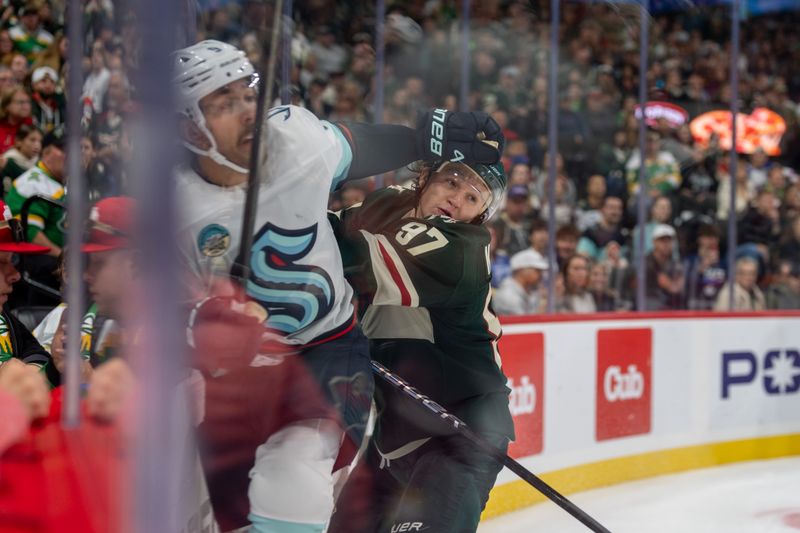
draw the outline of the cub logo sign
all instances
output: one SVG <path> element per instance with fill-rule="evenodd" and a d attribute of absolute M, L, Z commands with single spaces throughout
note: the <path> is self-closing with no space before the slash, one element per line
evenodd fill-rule
<path fill-rule="evenodd" d="M 596 413 L 596 439 L 600 441 L 633 435 L 649 433 L 651 426 L 651 379 L 652 331 L 649 327 L 641 329 L 617 329 L 599 330 L 597 340 Z"/>
<path fill-rule="evenodd" d="M 507 385 L 511 390 L 509 404 L 515 425 L 516 440 L 510 444 L 508 453 L 512 457 L 517 458 L 533 455 L 542 451 L 543 445 L 544 359 L 544 337 L 542 333 L 529 333 L 531 334 L 508 335 L 501 336 L 499 348 L 503 364 L 503 370 L 508 379 Z"/>

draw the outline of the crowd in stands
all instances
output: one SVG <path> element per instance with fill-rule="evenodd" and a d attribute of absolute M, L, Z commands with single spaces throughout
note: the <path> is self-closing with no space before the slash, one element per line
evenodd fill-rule
<path fill-rule="evenodd" d="M 548 156 L 549 0 L 477 0 L 471 3 L 469 47 L 462 45 L 460 2 L 453 0 L 406 0 L 390 3 L 386 14 L 383 99 L 377 96 L 374 2 L 293 1 L 289 78 L 270 88 L 276 104 L 282 91 L 291 101 L 330 121 L 374 121 L 415 126 L 418 112 L 434 108 L 485 110 L 502 126 L 506 142 L 503 162 L 509 178 L 504 206 L 489 223 L 493 305 L 499 315 L 689 310 L 712 311 L 786 309 L 800 309 L 800 69 L 800 9 L 743 20 L 738 96 L 742 114 L 769 108 L 787 125 L 777 152 L 759 144 L 735 155 L 736 166 L 719 138 L 697 139 L 688 125 L 659 120 L 649 125 L 640 153 L 637 111 L 639 84 L 638 5 L 613 2 L 562 1 L 558 87 L 557 157 Z M 131 124 L 138 112 L 136 81 L 148 73 L 138 57 L 141 33 L 132 3 L 122 0 L 81 0 L 86 32 L 81 43 L 67 43 L 64 25 L 65 0 L 6 0 L 0 12 L 0 402 L 6 409 L 0 425 L 0 452 L 25 437 L 29 422 L 50 412 L 50 388 L 59 386 L 65 366 L 66 316 L 61 294 L 65 280 L 64 251 L 69 177 L 66 156 L 67 46 L 80 46 L 83 56 L 80 116 L 68 117 L 81 123 L 81 172 L 94 207 L 82 277 L 89 285 L 101 278 L 110 295 L 105 303 L 94 291 L 81 320 L 80 356 L 89 416 L 106 421 L 119 411 L 122 394 L 135 380 L 120 352 L 124 341 L 145 342 L 139 334 L 123 339 L 125 313 L 102 310 L 110 302 L 126 309 L 139 265 L 130 244 L 131 208 L 121 196 L 132 189 L 128 170 L 135 154 Z M 728 5 L 696 8 L 689 1 L 682 12 L 652 13 L 647 80 L 649 99 L 681 107 L 690 120 L 708 111 L 729 109 L 731 102 Z M 254 65 L 262 65 L 274 6 L 269 0 L 202 0 L 182 2 L 184 18 L 199 6 L 197 25 L 185 32 L 194 40 L 219 39 L 244 49 Z M 334 210 L 360 203 L 373 186 L 410 183 L 414 170 L 400 169 L 332 193 L 329 207 Z M 234 358 L 261 343 L 261 317 L 248 320 L 253 337 L 213 328 L 213 339 L 225 345 L 212 353 Z M 30 490 L 21 491 L 25 505 L 6 505 L 3 511 L 41 514 L 41 505 Z M 61 481 L 27 452 L 10 455 L 56 483 Z M 101 479 L 94 480 L 91 503 L 118 495 Z M 468 54 L 469 84 L 466 102 L 460 100 L 462 54 Z M 250 377 L 276 367 L 268 356 L 245 370 Z M 87 254 L 124 247 L 119 264 Z M 124 455 L 104 444 L 107 455 L 84 454 L 92 461 Z M 249 394 L 238 387 L 219 413 Z M 229 373 L 214 360 L 207 365 L 215 379 Z M 257 390 L 281 396 L 283 388 L 262 387 Z M 209 394 L 202 378 L 189 387 Z M 728 227 L 736 227 L 736 245 L 728 241 Z M 68 478 L 61 493 L 78 487 Z M 37 478 L 24 479 L 39 491 Z M 556 268 L 547 259 L 554 248 Z"/>
<path fill-rule="evenodd" d="M 645 254 L 646 310 L 728 310 L 728 276 L 734 278 L 734 310 L 800 308 L 800 201 L 798 127 L 799 76 L 788 66 L 798 57 L 798 13 L 785 13 L 744 21 L 738 103 L 743 114 L 763 106 L 781 115 L 787 126 L 779 156 L 768 156 L 761 147 L 738 155 L 735 179 L 729 179 L 730 155 L 714 137 L 707 143 L 694 138 L 687 123 L 675 126 L 662 120 L 648 128 L 643 157 L 638 146 L 638 21 L 634 12 L 603 4 L 565 3 L 561 33 L 560 94 L 554 211 L 558 272 L 553 272 L 557 312 L 636 310 L 636 270 L 640 253 Z M 529 252 L 548 255 L 547 67 L 549 2 L 511 2 L 480 2 L 472 7 L 469 108 L 487 110 L 504 128 L 508 142 L 504 162 L 510 177 L 506 206 L 493 224 L 492 265 L 499 313 L 535 313 L 546 309 L 548 271 L 538 272 Z M 413 124 L 416 111 L 432 106 L 458 107 L 460 55 L 459 13 L 451 2 L 407 2 L 389 9 L 386 24 L 385 102 L 382 117 L 375 117 L 371 20 L 355 8 L 331 4 L 294 18 L 292 98 L 331 120 L 374 120 Z M 710 110 L 730 108 L 728 17 L 725 8 L 653 14 L 648 76 L 649 99 L 679 105 L 692 118 Z M 211 37 L 225 38 L 241 33 L 233 7 L 212 11 L 203 30 Z M 738 233 L 734 265 L 727 265 L 728 220 L 733 215 Z M 334 207 L 359 202 L 364 192 L 350 188 L 331 201 Z M 643 202 L 648 219 L 640 227 L 636 220 L 639 202 Z M 639 193 L 639 170 L 644 160 L 646 188 Z M 384 182 L 404 182 L 405 174 L 383 176 Z M 735 209 L 730 214 L 730 185 L 735 184 Z M 756 278 L 750 282 L 746 273 L 756 265 Z M 505 306 L 506 296 L 517 304 Z"/>
<path fill-rule="evenodd" d="M 467 107 L 488 111 L 503 127 L 507 143 L 503 162 L 510 178 L 505 207 L 492 223 L 492 267 L 498 312 L 510 314 L 537 313 L 547 309 L 547 287 L 554 276 L 555 311 L 572 313 L 636 310 L 636 266 L 642 253 L 646 267 L 646 310 L 728 310 L 728 279 L 734 277 L 734 309 L 747 310 L 800 308 L 800 127 L 800 73 L 791 67 L 800 59 L 800 12 L 779 13 L 743 21 L 739 98 L 743 114 L 763 106 L 779 114 L 788 125 L 776 157 L 760 149 L 739 155 L 734 178 L 729 175 L 730 156 L 717 142 L 699 143 L 686 124 L 674 126 L 662 120 L 648 129 L 644 155 L 638 148 L 638 7 L 564 2 L 560 35 L 558 150 L 552 216 L 548 199 L 548 107 L 547 96 L 549 0 L 473 2 L 469 54 L 470 75 Z M 289 99 L 328 120 L 377 121 L 414 125 L 417 111 L 434 107 L 459 108 L 461 54 L 460 3 L 447 0 L 390 2 L 385 22 L 385 83 L 382 116 L 375 116 L 375 18 L 372 4 L 326 1 L 294 2 Z M 66 51 L 62 1 L 11 2 L 0 15 L 0 161 L 4 199 L 16 216 L 32 195 L 49 198 L 28 204 L 28 240 L 52 248 L 48 256 L 26 260 L 34 280 L 58 288 L 54 265 L 63 245 L 64 147 Z M 136 18 L 128 4 L 109 0 L 83 0 L 87 34 L 84 43 L 81 157 L 92 200 L 127 190 L 126 167 L 133 157 L 126 119 L 136 112 L 135 80 L 139 73 Z M 680 105 L 692 119 L 705 111 L 729 108 L 729 20 L 725 6 L 652 14 L 647 81 L 650 99 Z M 225 40 L 244 49 L 254 64 L 261 64 L 272 4 L 258 0 L 201 3 L 195 37 Z M 360 202 L 367 191 L 350 185 L 330 198 L 332 209 Z M 547 270 L 548 217 L 554 217 L 558 272 Z M 727 263 L 727 226 L 733 216 L 738 232 L 734 266 Z M 380 177 L 382 184 L 405 183 L 411 172 L 404 169 Z M 648 214 L 643 225 L 636 224 L 640 201 Z M 646 188 L 639 191 L 639 169 L 643 163 Z M 728 200 L 733 186 L 736 200 L 733 213 Z M 10 305 L 32 301 L 16 296 Z"/>

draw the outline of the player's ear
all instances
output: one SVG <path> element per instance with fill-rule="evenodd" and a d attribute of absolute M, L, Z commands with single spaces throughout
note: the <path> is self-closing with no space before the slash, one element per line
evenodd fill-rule
<path fill-rule="evenodd" d="M 418 184 L 418 189 L 421 190 L 424 188 L 430 177 L 432 172 L 431 168 L 428 165 L 422 168 L 419 174 L 417 182 Z"/>
<path fill-rule="evenodd" d="M 179 119 L 179 127 L 182 138 L 194 146 L 202 150 L 206 150 L 211 148 L 211 143 L 207 136 L 198 127 L 195 122 L 182 115 Z"/>

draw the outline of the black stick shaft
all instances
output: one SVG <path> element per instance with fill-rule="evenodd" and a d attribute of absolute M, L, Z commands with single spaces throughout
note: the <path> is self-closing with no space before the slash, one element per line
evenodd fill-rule
<path fill-rule="evenodd" d="M 269 105 L 268 101 L 271 97 L 274 80 L 274 73 L 276 61 L 276 53 L 280 26 L 283 0 L 276 0 L 273 21 L 269 54 L 266 66 L 262 60 L 259 84 L 259 91 L 256 110 L 255 126 L 252 144 L 247 193 L 245 202 L 242 226 L 241 241 L 239 251 L 242 284 L 246 287 L 250 274 L 250 261 L 260 184 L 259 179 L 259 155 L 262 144 L 266 147 L 267 129 L 265 121 L 265 115 Z M 263 164 L 266 166 L 266 156 Z"/>
<path fill-rule="evenodd" d="M 391 385 L 419 402 L 424 406 L 434 415 L 440 418 L 459 433 L 513 472 L 590 529 L 596 533 L 612 533 L 584 511 L 537 476 L 499 449 L 474 432 L 462 421 L 457 417 L 448 412 L 440 405 L 419 392 L 406 382 L 374 359 L 371 363 L 374 372 Z"/>

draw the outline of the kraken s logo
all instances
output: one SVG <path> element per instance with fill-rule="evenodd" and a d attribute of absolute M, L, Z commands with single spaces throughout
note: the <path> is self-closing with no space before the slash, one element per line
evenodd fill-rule
<path fill-rule="evenodd" d="M 257 233 L 251 255 L 251 273 L 247 283 L 247 293 L 261 304 L 268 312 L 267 326 L 285 334 L 297 332 L 308 326 L 331 310 L 334 300 L 334 289 L 329 275 L 323 270 L 315 266 L 295 263 L 307 255 L 314 245 L 317 235 L 317 225 L 299 230 L 287 230 L 268 223 Z"/>

